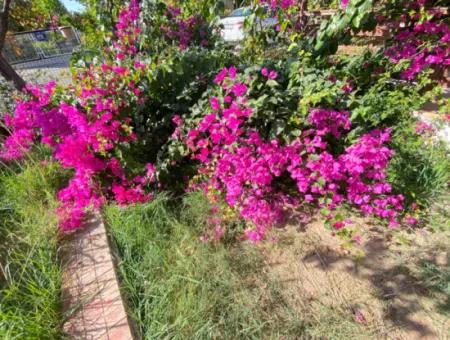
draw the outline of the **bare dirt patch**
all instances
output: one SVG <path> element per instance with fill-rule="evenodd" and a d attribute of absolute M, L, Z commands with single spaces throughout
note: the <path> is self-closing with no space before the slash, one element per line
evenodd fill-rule
<path fill-rule="evenodd" d="M 427 283 L 421 272 L 425 263 L 448 270 L 450 239 L 448 233 L 428 234 L 422 231 L 400 232 L 393 232 L 359 218 L 357 222 L 364 231 L 360 244 L 348 249 L 342 247 L 342 241 L 329 233 L 319 219 L 301 230 L 292 226 L 279 231 L 279 242 L 261 246 L 269 279 L 277 285 L 284 300 L 298 313 L 312 319 L 311 335 L 325 338 L 400 339 L 446 339 L 450 337 L 449 306 L 448 295 L 433 291 Z"/>

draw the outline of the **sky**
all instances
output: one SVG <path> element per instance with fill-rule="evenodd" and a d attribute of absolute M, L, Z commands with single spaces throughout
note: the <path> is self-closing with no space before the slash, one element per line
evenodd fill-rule
<path fill-rule="evenodd" d="M 74 0 L 62 0 L 62 2 L 68 10 L 73 12 L 73 11 L 77 12 L 82 10 L 83 8 L 83 7 L 78 1 Z"/>

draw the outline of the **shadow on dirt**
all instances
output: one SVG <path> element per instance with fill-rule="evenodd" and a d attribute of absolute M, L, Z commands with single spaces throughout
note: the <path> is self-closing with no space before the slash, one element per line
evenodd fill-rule
<path fill-rule="evenodd" d="M 449 277 L 449 269 L 438 264 L 437 254 L 430 249 L 426 254 L 421 253 L 420 257 L 412 258 L 410 263 L 396 263 L 395 258 L 392 258 L 392 253 L 387 244 L 386 237 L 376 236 L 369 239 L 364 245 L 365 257 L 359 261 L 354 261 L 354 266 L 342 266 L 343 261 L 348 264 L 349 257 L 335 252 L 330 252 L 328 248 L 320 246 L 303 257 L 303 261 L 325 271 L 345 268 L 350 274 L 355 275 L 360 279 L 370 282 L 372 286 L 376 288 L 377 298 L 385 302 L 384 318 L 406 330 L 411 331 L 423 337 L 433 337 L 437 335 L 423 322 L 412 317 L 414 313 L 425 311 L 420 297 L 430 297 L 433 291 L 445 292 Z M 450 296 L 447 291 L 446 301 L 436 301 L 435 308 L 444 313 L 448 313 Z M 418 266 L 421 270 L 421 274 L 411 270 L 410 265 Z M 424 263 L 429 270 L 428 275 L 424 268 Z M 446 249 L 447 257 L 449 249 Z"/>

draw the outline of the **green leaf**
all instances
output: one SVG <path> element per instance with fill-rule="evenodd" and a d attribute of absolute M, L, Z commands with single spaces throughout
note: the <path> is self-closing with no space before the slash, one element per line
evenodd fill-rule
<path fill-rule="evenodd" d="M 268 86 L 274 88 L 272 87 L 277 87 L 279 85 L 277 81 L 270 79 L 265 83 L 268 85 Z"/>
<path fill-rule="evenodd" d="M 284 130 L 286 126 L 286 122 L 282 120 L 276 120 L 272 125 L 272 132 L 275 136 L 279 136 Z"/>
<path fill-rule="evenodd" d="M 324 216 L 327 216 L 331 213 L 329 209 L 325 208 L 323 208 L 320 210 L 320 214 Z"/>

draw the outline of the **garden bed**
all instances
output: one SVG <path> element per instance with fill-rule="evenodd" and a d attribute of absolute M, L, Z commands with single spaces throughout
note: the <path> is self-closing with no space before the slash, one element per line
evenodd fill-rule
<path fill-rule="evenodd" d="M 107 207 L 105 215 L 113 239 L 118 246 L 119 268 L 123 290 L 129 306 L 129 314 L 136 323 L 141 338 L 238 338 L 295 339 L 300 336 L 338 339 L 353 338 L 383 338 L 389 335 L 401 339 L 423 338 L 427 339 L 444 338 L 448 333 L 449 292 L 446 286 L 450 273 L 448 260 L 450 239 L 445 227 L 433 234 L 418 230 L 407 232 L 391 232 L 377 225 L 376 221 L 354 217 L 355 226 L 364 230 L 359 244 L 344 243 L 341 238 L 324 233 L 324 224 L 320 217 L 303 227 L 288 226 L 273 233 L 276 241 L 256 245 L 236 242 L 202 244 L 199 240 L 208 216 L 207 203 L 200 193 L 187 195 L 182 204 L 174 200 L 160 199 L 149 204 L 127 208 Z M 437 228 L 448 222 L 448 216 L 442 206 L 436 213 L 432 224 Z"/>
<path fill-rule="evenodd" d="M 338 237 L 325 232 L 320 216 L 306 226 L 291 225 L 273 232 L 274 240 L 255 245 L 230 239 L 217 243 L 202 243 L 200 239 L 210 216 L 209 204 L 201 193 L 192 193 L 179 200 L 162 196 L 151 203 L 125 208 L 110 206 L 103 211 L 112 239 L 117 246 L 118 270 L 129 317 L 134 321 L 138 338 L 170 337 L 175 338 L 277 338 L 296 339 L 298 335 L 339 338 L 379 338 L 388 335 L 402 339 L 421 338 L 429 339 L 444 338 L 448 333 L 449 294 L 447 285 L 450 273 L 449 256 L 448 213 L 445 200 L 435 207 L 429 223 L 429 232 L 422 230 L 390 232 L 370 219 L 354 218 L 355 224 L 363 230 L 359 244 L 348 244 Z M 55 203 L 53 183 L 61 183 L 58 167 L 53 164 L 23 164 L 21 170 L 4 170 L 1 180 L 3 202 L 2 219 L 2 245 L 2 293 L 0 297 L 1 318 L 0 331 L 3 338 L 22 337 L 57 339 L 61 337 L 64 318 L 61 302 L 62 275 L 56 233 L 56 217 L 49 208 Z"/>
<path fill-rule="evenodd" d="M 450 161 L 447 145 L 436 137 L 436 129 L 412 114 L 433 100 L 441 120 L 449 120 L 449 102 L 432 74 L 433 68 L 446 66 L 450 60 L 446 47 L 450 34 L 443 12 L 428 12 L 423 4 L 399 1 L 391 6 L 374 7 L 371 0 L 342 1 L 340 8 L 314 31 L 305 30 L 296 12 L 299 4 L 290 1 L 275 9 L 279 26 L 257 29 L 256 24 L 271 15 L 258 0 L 246 25 L 251 28 L 237 53 L 224 43 L 216 24 L 220 9 L 215 0 L 181 2 L 180 8 L 168 7 L 165 1 L 133 1 L 119 13 L 113 35 L 106 37 L 103 49 L 79 54 L 80 60 L 71 62 L 73 77 L 70 84 L 30 85 L 13 101 L 5 101 L 0 157 L 2 162 L 2 234 L 8 242 L 2 243 L 1 336 L 31 338 L 59 338 L 65 313 L 61 309 L 61 264 L 57 242 L 58 235 L 85 236 L 72 251 L 76 279 L 80 279 L 82 292 L 89 286 L 98 286 L 97 264 L 108 273 L 108 281 L 117 284 L 109 254 L 95 252 L 109 247 L 105 236 L 93 235 L 87 222 L 92 214 L 103 214 L 117 252 L 120 283 L 138 338 L 244 338 L 295 339 L 299 337 L 337 338 L 444 337 L 448 334 L 448 214 L 441 205 L 448 200 Z M 106 323 L 107 317 L 83 310 L 92 306 L 69 285 L 69 300 L 76 318 L 65 324 L 76 333 L 79 319 L 89 316 L 89 331 L 98 331 L 97 322 Z M 374 49 L 348 47 L 359 32 L 374 31 L 377 23 L 392 27 L 392 37 Z M 91 301 L 96 309 L 112 301 L 107 294 Z M 33 157 L 35 150 L 43 148 L 45 156 Z"/>

